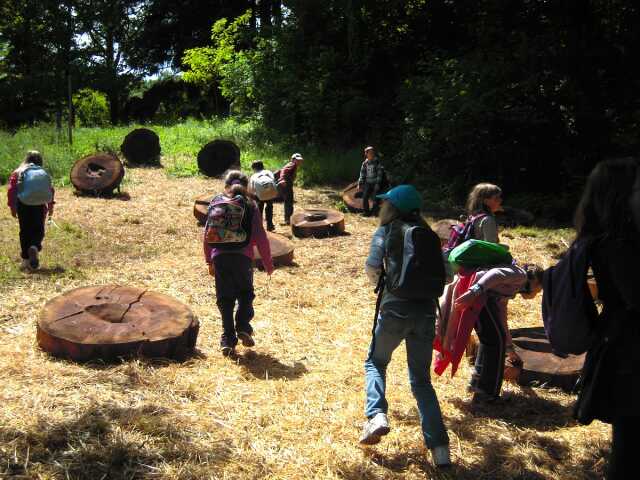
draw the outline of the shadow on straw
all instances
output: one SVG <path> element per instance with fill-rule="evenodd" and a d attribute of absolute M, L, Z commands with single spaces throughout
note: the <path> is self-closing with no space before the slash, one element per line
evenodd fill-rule
<path fill-rule="evenodd" d="M 282 363 L 278 359 L 267 353 L 261 353 L 250 350 L 242 355 L 238 355 L 234 358 L 240 366 L 256 378 L 266 380 L 287 378 L 285 379 L 293 380 L 301 377 L 309 371 L 302 362 L 296 362 L 292 365 L 287 365 Z"/>
<path fill-rule="evenodd" d="M 133 408 L 121 408 L 106 403 L 89 407 L 71 420 L 53 422 L 45 417 L 30 425 L 18 430 L 0 427 L 0 444 L 12 445 L 10 455 L 8 450 L 0 450 L 0 477 L 4 474 L 32 478 L 31 474 L 37 472 L 49 478 L 144 478 L 158 474 L 167 463 L 184 464 L 196 458 L 209 469 L 226 462 L 230 456 L 229 439 L 221 439 L 208 443 L 206 449 L 199 448 L 190 436 L 190 425 L 160 405 L 145 405 Z"/>

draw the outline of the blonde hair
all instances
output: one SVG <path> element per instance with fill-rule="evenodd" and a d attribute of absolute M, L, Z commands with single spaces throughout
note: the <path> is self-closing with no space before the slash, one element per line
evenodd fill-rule
<path fill-rule="evenodd" d="M 474 186 L 467 198 L 466 207 L 467 214 L 470 215 L 480 212 L 485 212 L 490 213 L 484 203 L 485 200 L 502 193 L 501 188 L 496 185 L 489 183 L 481 183 Z"/>

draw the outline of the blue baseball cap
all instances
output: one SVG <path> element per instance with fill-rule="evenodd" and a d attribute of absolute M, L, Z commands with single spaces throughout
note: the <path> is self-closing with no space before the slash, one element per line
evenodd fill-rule
<path fill-rule="evenodd" d="M 387 200 L 402 213 L 408 213 L 420 209 L 422 205 L 422 196 L 413 185 L 400 185 L 393 188 L 387 192 L 376 196 L 379 199 Z"/>

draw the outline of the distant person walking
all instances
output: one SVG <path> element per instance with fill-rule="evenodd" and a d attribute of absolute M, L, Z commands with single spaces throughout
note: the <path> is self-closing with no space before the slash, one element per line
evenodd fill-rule
<path fill-rule="evenodd" d="M 386 180 L 385 171 L 381 161 L 376 154 L 374 147 L 369 146 L 364 149 L 365 157 L 360 170 L 360 175 L 358 181 L 358 187 L 362 194 L 363 208 L 365 216 L 369 216 L 378 212 L 380 200 L 375 197 L 385 186 Z M 374 206 L 372 211 L 369 204 L 370 199 L 373 199 Z"/>
<path fill-rule="evenodd" d="M 50 176 L 44 169 L 42 155 L 37 151 L 29 151 L 17 169 L 13 171 L 9 178 L 8 203 L 12 216 L 18 218 L 20 230 L 19 234 L 22 262 L 20 267 L 24 270 L 32 271 L 39 268 L 39 253 L 42 249 L 42 244 L 45 234 L 45 221 L 47 214 L 52 218 L 54 203 L 54 190 Z"/>
<path fill-rule="evenodd" d="M 294 153 L 291 157 L 289 162 L 282 167 L 277 173 L 277 183 L 280 196 L 284 202 L 284 225 L 290 225 L 290 220 L 294 207 L 294 192 L 293 187 L 297 172 L 303 161 L 303 156 L 299 153 Z"/>
<path fill-rule="evenodd" d="M 215 285 L 217 304 L 222 318 L 223 330 L 220 342 L 221 353 L 225 356 L 233 355 L 239 339 L 245 347 L 254 346 L 253 329 L 250 322 L 254 316 L 253 301 L 255 297 L 253 282 L 253 248 L 257 247 L 267 274 L 271 275 L 274 269 L 268 240 L 256 205 L 247 194 L 248 178 L 242 172 L 233 170 L 228 172 L 225 178 L 225 191 L 213 198 L 209 206 L 204 232 L 204 249 L 205 259 L 209 266 L 209 273 L 215 277 Z M 234 315 L 236 301 L 237 309 Z"/>
<path fill-rule="evenodd" d="M 279 195 L 273 171 L 265 169 L 262 161 L 254 161 L 251 166 L 253 173 L 249 181 L 249 192 L 256 198 L 258 209 L 266 221 L 268 231 L 276 230 L 273 221 L 273 202 Z"/>
<path fill-rule="evenodd" d="M 427 290 L 431 276 L 422 272 L 407 273 L 405 277 L 418 279 L 416 290 L 426 296 L 401 297 L 392 292 L 391 283 L 384 281 L 373 336 L 365 364 L 366 405 L 365 412 L 368 419 L 364 425 L 360 444 L 375 444 L 391 430 L 387 416 L 388 406 L 386 398 L 386 371 L 393 353 L 402 341 L 406 342 L 407 360 L 411 388 L 419 410 L 423 436 L 427 447 L 431 450 L 434 463 L 438 466 L 450 466 L 449 440 L 436 394 L 430 379 L 430 369 L 435 328 L 435 312 L 437 297 L 442 291 L 445 276 L 440 249 L 440 241 L 424 221 L 420 213 L 422 198 L 415 188 L 409 185 L 401 185 L 378 197 L 383 200 L 380 213 L 380 226 L 374 233 L 365 267 L 368 278 L 380 288 L 379 278 L 386 269 L 386 277 L 397 277 L 391 271 L 398 272 L 405 264 L 398 265 L 398 256 L 402 257 L 405 235 L 396 233 L 415 226 L 432 235 L 432 242 L 416 250 L 430 254 L 429 258 L 434 260 L 413 263 L 436 271 L 438 287 L 432 292 Z"/>
<path fill-rule="evenodd" d="M 590 174 L 575 216 L 577 235 L 576 241 L 586 241 L 590 245 L 589 254 L 598 289 L 598 296 L 604 307 L 596 324 L 597 341 L 589 350 L 585 364 L 585 376 L 587 365 L 595 365 L 583 382 L 579 398 L 583 409 L 591 417 L 612 425 L 612 441 L 608 480 L 631 479 L 637 468 L 637 449 L 634 445 L 640 426 L 640 357 L 638 346 L 640 342 L 640 282 L 637 277 L 640 270 L 640 228 L 633 221 L 633 210 L 638 207 L 638 186 L 639 162 L 632 158 L 610 160 L 599 163 Z"/>

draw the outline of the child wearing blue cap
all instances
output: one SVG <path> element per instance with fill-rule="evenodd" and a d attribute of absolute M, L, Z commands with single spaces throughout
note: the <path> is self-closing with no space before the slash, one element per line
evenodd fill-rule
<path fill-rule="evenodd" d="M 390 276 L 389 269 L 395 255 L 390 251 L 397 242 L 392 241 L 390 231 L 399 223 L 423 227 L 425 232 L 433 236 L 431 257 L 437 262 L 442 262 L 439 239 L 426 223 L 420 213 L 423 198 L 414 187 L 409 185 L 399 185 L 378 197 L 382 202 L 380 213 L 380 225 L 373 235 L 369 255 L 365 264 L 365 270 L 370 281 L 382 288 L 373 336 L 365 364 L 366 405 L 365 412 L 367 419 L 359 443 L 367 445 L 375 444 L 391 430 L 387 416 L 388 405 L 385 395 L 386 370 L 394 351 L 402 341 L 406 341 L 407 359 L 411 388 L 419 410 L 424 441 L 431 451 L 434 464 L 441 467 L 450 465 L 449 439 L 443 420 L 438 400 L 430 379 L 430 368 L 432 356 L 432 346 L 435 334 L 435 315 L 437 294 L 432 298 L 409 298 L 392 293 L 392 281 L 378 283 L 383 272 Z M 433 265 L 441 271 L 440 294 L 444 285 L 444 265 Z"/>

